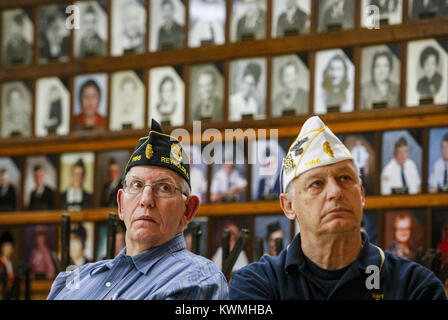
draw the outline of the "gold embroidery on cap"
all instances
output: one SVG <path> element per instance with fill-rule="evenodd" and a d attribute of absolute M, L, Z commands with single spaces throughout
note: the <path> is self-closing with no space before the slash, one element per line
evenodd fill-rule
<path fill-rule="evenodd" d="M 284 169 L 286 174 L 289 174 L 294 168 L 294 161 L 291 155 L 292 154 L 288 154 L 284 160 L 283 158 L 283 163 Z"/>
<path fill-rule="evenodd" d="M 174 158 L 176 160 L 180 162 L 181 162 L 182 158 L 182 151 L 179 145 L 180 144 L 173 143 L 171 146 L 171 154 Z"/>
<path fill-rule="evenodd" d="M 153 150 L 152 145 L 148 143 L 146 147 L 145 154 L 147 159 L 150 159 L 153 155 Z"/>
<path fill-rule="evenodd" d="M 325 141 L 323 145 L 323 150 L 329 157 L 334 158 L 334 154 L 332 149 L 329 143 L 330 142 Z"/>

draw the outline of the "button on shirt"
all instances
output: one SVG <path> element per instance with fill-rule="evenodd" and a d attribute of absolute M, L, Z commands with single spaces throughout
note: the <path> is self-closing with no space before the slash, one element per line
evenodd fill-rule
<path fill-rule="evenodd" d="M 226 279 L 213 262 L 201 256 L 196 255 L 186 250 L 185 242 L 183 234 L 179 234 L 160 246 L 152 248 L 137 255 L 129 256 L 125 254 L 126 247 L 113 259 L 87 264 L 74 271 L 60 273 L 53 284 L 47 300 L 114 300 L 118 299 L 129 300 L 151 299 L 156 300 L 169 300 L 178 299 L 195 300 L 228 299 L 228 288 Z M 77 274 L 79 270 L 79 281 L 77 284 Z"/>
<path fill-rule="evenodd" d="M 401 167 L 398 163 L 394 157 L 384 168 L 381 174 L 381 195 L 387 195 L 391 194 L 393 188 L 399 188 L 404 187 L 401 173 L 402 171 Z M 407 159 L 404 164 L 404 174 L 407 186 L 409 189 L 409 194 L 414 194 L 418 193 L 421 183 L 421 179 L 416 165 L 414 161 L 410 159 Z"/>
<path fill-rule="evenodd" d="M 356 260 L 345 268 L 337 271 L 342 273 L 339 279 L 332 284 L 333 274 L 329 279 L 312 270 L 306 260 L 301 247 L 300 233 L 296 236 L 288 247 L 280 252 L 278 257 L 263 256 L 260 261 L 251 264 L 235 272 L 230 283 L 229 296 L 230 300 L 290 300 L 294 299 L 309 300 L 370 300 L 380 297 L 387 300 L 424 299 L 447 299 L 442 282 L 430 270 L 414 262 L 393 255 L 382 250 L 370 243 L 366 233 L 362 233 L 362 248 Z M 367 277 L 371 275 L 371 271 L 367 272 L 367 268 L 371 265 L 379 266 L 380 274 L 379 289 L 368 289 L 366 285 Z"/>

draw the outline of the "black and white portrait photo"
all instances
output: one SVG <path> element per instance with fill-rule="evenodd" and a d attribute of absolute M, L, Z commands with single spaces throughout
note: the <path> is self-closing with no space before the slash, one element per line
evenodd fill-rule
<path fill-rule="evenodd" d="M 362 4 L 361 25 L 366 28 L 372 29 L 376 27 L 380 27 L 381 24 L 391 25 L 400 24 L 402 23 L 402 12 L 403 0 L 362 0 Z"/>
<path fill-rule="evenodd" d="M 229 111 L 229 121 L 237 121 L 248 118 L 261 119 L 265 117 L 266 83 L 266 59 L 262 58 L 253 58 L 251 59 L 243 59 L 232 61 L 230 65 L 230 88 Z"/>
<path fill-rule="evenodd" d="M 24 208 L 29 211 L 40 210 L 50 210 L 55 209 L 55 205 L 57 185 L 57 156 L 52 155 L 50 156 L 36 156 L 28 157 L 25 161 L 24 198 L 23 196 Z"/>
<path fill-rule="evenodd" d="M 92 152 L 84 152 L 80 153 L 65 153 L 60 156 L 60 183 L 59 185 L 61 209 L 65 210 L 74 211 L 90 208 L 93 206 L 93 198 L 92 194 L 94 189 L 94 162 L 95 154 Z"/>
<path fill-rule="evenodd" d="M 117 56 L 129 53 L 141 53 L 145 51 L 146 27 L 146 7 L 145 0 L 114 0 L 112 3 L 112 26 L 111 53 L 113 56 Z"/>
<path fill-rule="evenodd" d="M 223 120 L 224 82 L 221 65 L 209 64 L 191 66 L 190 72 L 190 115 L 192 120 L 202 120 L 219 121 Z"/>
<path fill-rule="evenodd" d="M 110 130 L 135 129 L 140 129 L 144 127 L 145 109 L 145 87 L 141 78 L 135 71 L 130 70 L 128 71 L 119 71 L 112 74 L 111 85 L 111 96 L 110 127 L 109 125 Z"/>
<path fill-rule="evenodd" d="M 79 75 L 74 78 L 73 117 L 73 131 L 92 130 L 105 130 L 107 126 L 107 100 L 108 96 L 107 92 L 108 88 L 107 74 L 103 73 L 93 74 Z"/>
<path fill-rule="evenodd" d="M 38 137 L 50 135 L 66 135 L 69 133 L 70 113 L 70 93 L 65 83 L 59 78 L 53 77 L 38 79 L 36 83 L 36 101 L 37 111 L 35 114 L 35 132 Z"/>
<path fill-rule="evenodd" d="M 318 0 L 318 31 L 322 32 L 326 31 L 335 30 L 345 30 L 354 28 L 355 8 L 355 0 Z"/>
<path fill-rule="evenodd" d="M 409 17 L 413 20 L 434 18 L 438 17 L 442 17 L 446 16 L 447 12 L 447 5 L 445 0 L 409 0 Z"/>
<path fill-rule="evenodd" d="M 205 45 L 220 45 L 225 43 L 226 8 L 226 0 L 189 0 L 189 22 L 190 26 L 189 31 L 189 47 L 197 47 Z"/>
<path fill-rule="evenodd" d="M 273 15 L 272 20 L 272 37 L 277 38 L 287 36 L 291 36 L 299 34 L 308 34 L 310 27 L 310 22 L 311 0 L 272 0 Z"/>
<path fill-rule="evenodd" d="M 418 130 L 398 130 L 394 131 L 387 131 L 383 133 L 382 140 L 382 168 L 380 180 L 381 186 L 380 191 L 382 195 L 399 194 L 416 194 L 421 193 L 421 185 L 422 181 L 421 177 L 422 157 L 421 136 Z"/>
<path fill-rule="evenodd" d="M 400 90 L 400 67 L 399 50 L 398 46 L 393 46 L 382 45 L 378 46 L 367 47 L 362 50 L 362 63 L 361 86 L 361 103 L 360 108 L 364 110 L 387 107 L 394 108 L 399 106 Z"/>
<path fill-rule="evenodd" d="M 346 52 L 340 49 L 321 51 L 316 53 L 315 83 L 314 112 L 322 114 L 329 112 L 349 112 L 353 111 L 354 85 L 354 65 L 347 55 Z"/>
<path fill-rule="evenodd" d="M 108 26 L 107 22 L 106 5 L 104 0 L 100 0 L 96 1 L 89 1 L 77 2 L 75 3 L 78 7 L 80 11 L 80 29 L 74 29 L 74 54 L 77 58 L 100 57 L 105 56 L 107 51 L 108 32 L 107 31 Z"/>
<path fill-rule="evenodd" d="M 39 62 L 44 63 L 54 61 L 67 61 L 68 57 L 70 30 L 66 28 L 65 24 L 66 20 L 65 7 L 64 5 L 48 5 L 50 6 L 41 7 L 39 13 Z"/>
<path fill-rule="evenodd" d="M 31 91 L 26 82 L 16 81 L 10 82 L 3 83 L 2 88 L 1 128 L 1 135 L 3 138 L 16 137 L 27 137 L 31 136 Z"/>
<path fill-rule="evenodd" d="M 292 54 L 294 55 L 287 55 L 274 57 L 272 60 L 272 84 L 271 88 L 272 92 L 271 97 L 271 110 L 272 116 L 276 117 L 308 113 L 309 91 L 309 71 L 306 62 L 304 62 L 300 56 Z"/>
<path fill-rule="evenodd" d="M 291 222 L 284 214 L 278 215 L 256 216 L 254 226 L 255 224 L 255 239 L 258 238 L 263 240 L 263 250 L 262 254 L 273 256 L 277 256 L 279 254 L 278 249 L 282 249 L 287 247 L 291 239 Z M 279 241 L 280 243 L 280 247 L 277 247 Z M 259 257 L 253 257 L 256 259 Z"/>
<path fill-rule="evenodd" d="M 446 78 L 448 65 L 448 56 L 446 43 L 432 39 L 413 41 L 408 43 L 407 78 L 407 106 L 417 106 L 423 104 L 444 104 L 448 103 L 447 82 Z"/>
<path fill-rule="evenodd" d="M 2 61 L 5 66 L 8 66 L 16 64 L 30 64 L 32 61 L 34 38 L 33 39 L 34 28 L 31 13 L 22 9 L 3 10 L 2 19 Z"/>
<path fill-rule="evenodd" d="M 151 14 L 150 27 L 150 51 L 156 51 L 180 48 L 184 47 L 185 35 L 185 6 L 182 0 L 152 0 L 150 10 Z"/>
<path fill-rule="evenodd" d="M 180 126 L 184 124 L 184 105 L 185 87 L 183 79 L 176 69 L 172 67 L 158 67 L 156 68 L 150 69 L 150 80 L 149 101 L 150 107 L 148 119 L 148 124 L 150 124 L 152 118 L 164 125 Z"/>
<path fill-rule="evenodd" d="M 19 200 L 21 192 L 21 179 L 22 175 L 21 171 L 20 159 L 16 158 L 0 157 L 0 212 L 10 211 L 14 211 L 20 208 Z"/>
<path fill-rule="evenodd" d="M 232 5 L 231 34 L 231 41 L 234 42 L 249 40 L 258 40 L 266 38 L 266 12 L 267 0 L 233 0 Z"/>

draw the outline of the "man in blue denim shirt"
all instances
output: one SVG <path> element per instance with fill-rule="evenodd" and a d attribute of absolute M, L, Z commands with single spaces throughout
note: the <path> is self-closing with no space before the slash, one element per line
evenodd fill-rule
<path fill-rule="evenodd" d="M 73 271 L 60 273 L 53 284 L 48 299 L 87 299 L 92 300 L 119 299 L 228 299 L 228 289 L 226 279 L 213 262 L 186 250 L 183 229 L 194 217 L 199 207 L 199 198 L 195 195 L 190 195 L 190 184 L 188 155 L 184 153 L 179 141 L 163 133 L 159 124 L 153 120 L 149 135 L 140 139 L 126 167 L 126 177 L 117 197 L 119 218 L 124 221 L 126 228 L 126 247 L 113 259 L 87 264 Z"/>

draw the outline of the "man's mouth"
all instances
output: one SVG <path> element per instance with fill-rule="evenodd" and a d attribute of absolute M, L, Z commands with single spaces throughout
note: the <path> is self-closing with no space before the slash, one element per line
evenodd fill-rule
<path fill-rule="evenodd" d="M 149 216 L 142 216 L 138 218 L 137 217 L 136 221 L 143 221 L 155 223 L 157 222 Z"/>

